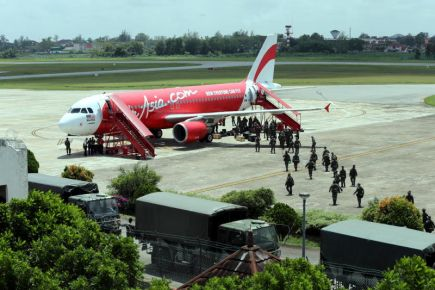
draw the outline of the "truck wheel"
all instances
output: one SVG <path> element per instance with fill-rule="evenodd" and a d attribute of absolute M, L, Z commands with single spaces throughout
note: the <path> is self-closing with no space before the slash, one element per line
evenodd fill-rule
<path fill-rule="evenodd" d="M 210 133 L 206 135 L 206 139 L 205 139 L 207 143 L 211 143 L 213 140 L 213 135 Z"/>

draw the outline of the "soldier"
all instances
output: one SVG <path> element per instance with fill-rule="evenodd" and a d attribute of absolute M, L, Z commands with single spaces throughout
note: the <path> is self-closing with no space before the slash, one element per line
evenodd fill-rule
<path fill-rule="evenodd" d="M 285 165 L 286 171 L 287 173 L 288 171 L 288 167 L 289 163 L 291 160 L 291 158 L 289 154 L 288 155 L 288 151 L 285 151 L 285 152 L 283 156 L 283 160 Z"/>
<path fill-rule="evenodd" d="M 431 216 L 428 215 L 428 216 L 424 224 L 424 228 L 426 232 L 430 233 L 434 231 L 435 225 L 433 221 L 431 220 Z"/>
<path fill-rule="evenodd" d="M 337 160 L 335 159 L 333 159 L 331 163 L 331 168 L 333 172 L 333 177 L 336 177 L 337 175 L 337 171 L 339 166 Z"/>
<path fill-rule="evenodd" d="M 325 172 L 326 172 L 330 171 L 328 169 L 331 162 L 330 163 L 330 159 L 329 154 L 325 154 L 323 155 L 323 159 L 322 163 L 325 167 Z"/>
<path fill-rule="evenodd" d="M 412 193 L 411 195 L 411 191 L 408 191 L 406 197 L 405 195 L 405 199 L 412 203 L 413 205 L 414 203 L 414 199 Z"/>
<path fill-rule="evenodd" d="M 269 140 L 269 124 L 267 120 L 266 120 L 263 126 L 264 138 L 267 138 L 265 139 Z"/>
<path fill-rule="evenodd" d="M 253 125 L 253 120 L 251 115 L 248 120 L 248 125 L 249 131 L 251 129 Z"/>
<path fill-rule="evenodd" d="M 291 148 L 292 152 L 293 154 L 295 150 L 294 149 L 294 141 L 293 143 L 292 139 L 290 139 L 288 147 L 289 151 Z"/>
<path fill-rule="evenodd" d="M 87 156 L 88 140 L 88 138 L 85 138 L 84 143 L 83 141 L 84 156 Z"/>
<path fill-rule="evenodd" d="M 271 153 L 275 154 L 276 140 L 276 138 L 272 136 L 271 135 L 270 142 L 270 153 L 273 154 Z"/>
<path fill-rule="evenodd" d="M 338 192 L 339 194 L 342 190 L 338 184 L 334 182 L 330 187 L 328 191 L 332 193 L 333 206 L 336 206 L 337 204 L 337 200 Z"/>
<path fill-rule="evenodd" d="M 318 159 L 318 157 L 315 150 L 316 149 L 312 150 L 312 153 L 310 157 L 310 161 L 314 161 L 313 162 L 316 167 L 316 163 Z"/>
<path fill-rule="evenodd" d="M 255 150 L 256 152 L 260 152 L 260 138 L 261 137 L 257 136 L 255 138 Z"/>
<path fill-rule="evenodd" d="M 285 146 L 285 137 L 283 132 L 281 131 L 278 136 L 278 138 L 280 145 L 281 149 L 284 150 Z"/>
<path fill-rule="evenodd" d="M 316 142 L 314 137 L 312 135 L 311 137 L 312 143 L 311 147 L 312 148 L 310 149 L 315 151 L 316 147 Z"/>
<path fill-rule="evenodd" d="M 276 124 L 274 120 L 272 120 L 269 126 L 269 134 L 272 138 L 272 135 L 275 139 L 276 137 Z"/>
<path fill-rule="evenodd" d="M 290 138 L 291 134 L 290 131 L 287 127 L 287 125 L 284 130 L 284 133 L 286 145 L 287 149 L 290 145 L 291 137 Z"/>
<path fill-rule="evenodd" d="M 349 173 L 350 178 L 352 185 L 352 187 L 355 187 L 355 184 L 356 178 L 358 174 L 357 175 L 357 171 L 354 164 L 353 166 Z"/>
<path fill-rule="evenodd" d="M 296 137 L 296 139 L 294 143 L 295 153 L 295 154 L 299 154 L 299 150 L 301 146 L 301 141 L 300 143 L 299 137 Z"/>
<path fill-rule="evenodd" d="M 336 155 L 332 152 L 331 153 L 331 160 L 335 160 L 338 161 L 338 159 Z"/>
<path fill-rule="evenodd" d="M 292 188 L 294 185 L 294 180 L 289 172 L 285 183 L 286 189 L 288 191 L 288 195 L 292 195 Z"/>
<path fill-rule="evenodd" d="M 356 191 L 355 189 L 354 195 L 356 194 L 358 202 L 358 208 L 361 208 L 361 201 L 364 195 L 364 190 L 362 186 L 361 186 L 359 182 L 357 185 Z"/>
<path fill-rule="evenodd" d="M 424 207 L 422 210 L 422 215 L 423 223 L 424 225 L 429 216 L 426 212 L 426 210 Z"/>
<path fill-rule="evenodd" d="M 233 114 L 231 117 L 232 122 L 232 126 L 235 127 L 236 126 L 235 117 Z"/>
<path fill-rule="evenodd" d="M 237 122 L 236 126 L 240 128 L 242 121 L 241 117 L 239 116 L 237 116 Z"/>
<path fill-rule="evenodd" d="M 342 166 L 342 168 L 339 173 L 341 185 L 342 189 L 343 188 L 345 187 L 346 173 L 345 169 L 344 171 L 344 166 Z"/>
<path fill-rule="evenodd" d="M 66 148 L 66 151 L 67 155 L 71 155 L 71 151 L 70 142 L 69 138 L 67 137 L 64 143 Z"/>
<path fill-rule="evenodd" d="M 332 178 L 334 178 L 333 183 L 340 184 L 340 178 L 338 174 L 334 177 Z"/>
<path fill-rule="evenodd" d="M 328 155 L 329 157 L 329 153 L 330 153 L 328 149 L 326 148 L 328 147 L 324 147 L 324 150 L 322 154 L 322 157 L 326 155 Z"/>
<path fill-rule="evenodd" d="M 305 167 L 308 168 L 308 171 L 310 179 L 312 179 L 312 174 L 314 169 L 315 171 L 315 166 L 314 162 L 310 160 L 306 165 Z"/>
<path fill-rule="evenodd" d="M 297 167 L 299 162 L 300 164 L 300 159 L 298 155 L 299 154 L 296 154 L 294 155 L 292 160 L 294 165 L 295 171 L 297 171 Z"/>

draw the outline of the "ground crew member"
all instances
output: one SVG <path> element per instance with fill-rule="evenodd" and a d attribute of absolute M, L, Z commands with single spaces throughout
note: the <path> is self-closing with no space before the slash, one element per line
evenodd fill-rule
<path fill-rule="evenodd" d="M 299 150 L 301 146 L 301 143 L 298 137 L 296 137 L 296 139 L 294 143 L 295 153 L 295 154 L 299 154 Z"/>
<path fill-rule="evenodd" d="M 288 195 L 292 195 L 292 188 L 294 185 L 294 180 L 291 175 L 289 172 L 285 183 L 286 189 L 288 192 L 287 196 Z"/>
<path fill-rule="evenodd" d="M 353 166 L 349 173 L 350 178 L 352 185 L 352 187 L 355 187 L 355 184 L 356 178 L 358 174 L 357 175 L 357 171 L 354 164 Z"/>
<path fill-rule="evenodd" d="M 70 142 L 69 138 L 67 137 L 64 143 L 66 148 L 66 151 L 67 155 L 71 155 L 71 151 Z"/>
<path fill-rule="evenodd" d="M 312 135 L 311 138 L 312 141 L 311 150 L 315 150 L 316 148 L 316 142 L 314 137 Z"/>
<path fill-rule="evenodd" d="M 414 204 L 414 199 L 412 193 L 411 195 L 411 191 L 408 191 L 407 195 L 405 196 L 406 200 L 407 200 L 413 204 Z"/>
<path fill-rule="evenodd" d="M 295 171 L 297 171 L 297 167 L 299 162 L 300 164 L 300 159 L 298 155 L 299 154 L 296 154 L 294 155 L 292 160 L 294 165 Z"/>
<path fill-rule="evenodd" d="M 424 224 L 424 228 L 426 232 L 430 233 L 434 231 L 435 225 L 433 221 L 431 220 L 431 216 L 428 216 L 425 223 Z"/>
<path fill-rule="evenodd" d="M 336 206 L 337 204 L 337 200 L 338 192 L 339 194 L 342 190 L 338 184 L 334 182 L 330 187 L 328 191 L 332 193 L 333 206 Z"/>
<path fill-rule="evenodd" d="M 325 154 L 323 155 L 323 159 L 322 163 L 325 167 L 325 172 L 326 172 L 330 171 L 328 169 L 331 162 L 330 163 L 330 159 L 329 154 Z"/>
<path fill-rule="evenodd" d="M 84 143 L 83 141 L 84 156 L 87 156 L 88 140 L 88 138 L 85 138 Z"/>
<path fill-rule="evenodd" d="M 424 207 L 422 210 L 422 215 L 423 223 L 424 225 L 429 216 L 426 212 L 426 210 Z"/>
<path fill-rule="evenodd" d="M 333 177 L 336 177 L 337 175 L 337 171 L 339 166 L 337 160 L 335 159 L 333 159 L 331 163 L 331 168 L 333 172 Z"/>
<path fill-rule="evenodd" d="M 345 187 L 346 173 L 345 169 L 344 171 L 344 166 L 342 166 L 342 168 L 339 173 L 341 185 L 339 185 L 343 188 Z"/>
<path fill-rule="evenodd" d="M 256 152 L 260 152 L 260 138 L 261 137 L 257 136 L 255 138 L 255 150 Z"/>
<path fill-rule="evenodd" d="M 273 154 L 271 153 L 275 154 L 276 140 L 277 139 L 273 136 L 271 136 L 270 141 L 270 153 Z"/>
<path fill-rule="evenodd" d="M 361 201 L 364 195 L 364 190 L 360 184 L 359 182 L 357 185 L 356 191 L 355 189 L 354 195 L 356 194 L 358 202 L 358 208 L 361 208 Z"/>
<path fill-rule="evenodd" d="M 308 168 L 308 171 L 310 179 L 312 179 L 312 174 L 314 169 L 315 171 L 315 166 L 314 162 L 310 160 L 306 165 L 305 167 Z"/>
<path fill-rule="evenodd" d="M 291 158 L 289 154 L 288 155 L 288 151 L 285 151 L 284 156 L 283 154 L 283 159 L 285 166 L 286 172 L 288 172 L 288 167 L 289 163 L 291 160 Z"/>
<path fill-rule="evenodd" d="M 313 162 L 316 167 L 316 163 L 318 159 L 318 157 L 315 150 L 312 150 L 312 153 L 310 157 L 310 160 L 313 161 Z M 315 169 L 316 171 L 316 168 Z"/>

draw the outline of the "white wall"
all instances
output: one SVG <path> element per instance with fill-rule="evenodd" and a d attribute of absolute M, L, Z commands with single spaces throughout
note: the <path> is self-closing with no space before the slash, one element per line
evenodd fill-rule
<path fill-rule="evenodd" d="M 27 150 L 23 142 L 18 140 L 10 140 L 0 139 L 0 185 L 7 185 L 7 201 L 13 198 L 27 198 L 28 194 L 27 162 Z"/>

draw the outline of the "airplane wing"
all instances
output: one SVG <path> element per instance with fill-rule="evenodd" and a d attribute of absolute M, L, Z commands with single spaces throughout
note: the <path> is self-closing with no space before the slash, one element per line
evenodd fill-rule
<path fill-rule="evenodd" d="M 165 119 L 169 121 L 177 121 L 189 119 L 195 120 L 206 119 L 219 119 L 230 116 L 242 116 L 256 114 L 265 113 L 274 114 L 281 114 L 290 111 L 294 112 L 311 111 L 315 111 L 324 110 L 328 112 L 331 104 L 329 103 L 324 107 L 302 108 L 287 108 L 277 109 L 255 110 L 232 111 L 218 112 L 201 113 L 181 114 L 171 114 L 166 116 Z"/>

